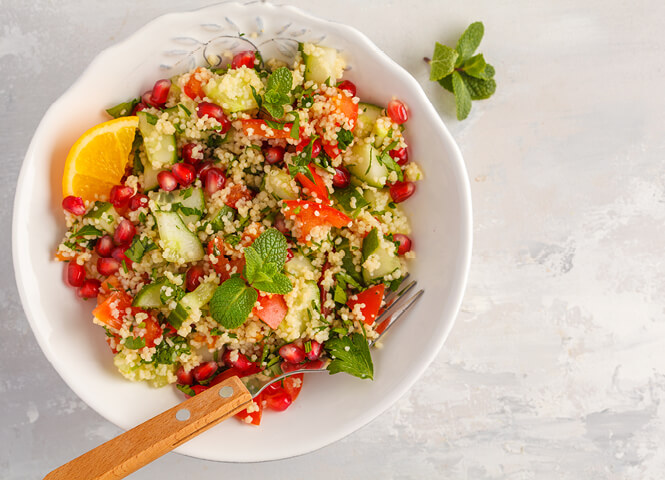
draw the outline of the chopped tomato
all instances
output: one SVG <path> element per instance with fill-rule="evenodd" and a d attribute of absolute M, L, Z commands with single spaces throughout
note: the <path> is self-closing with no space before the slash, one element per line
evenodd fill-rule
<path fill-rule="evenodd" d="M 207 245 L 207 254 L 213 256 L 217 262 L 212 264 L 213 269 L 218 273 L 222 282 L 230 278 L 231 274 L 234 273 L 233 269 L 235 268 L 235 273 L 242 273 L 244 266 L 244 257 L 234 259 L 230 259 L 224 255 L 224 241 L 219 237 L 214 237 Z"/>
<path fill-rule="evenodd" d="M 202 87 L 203 82 L 200 79 L 196 78 L 196 74 L 202 70 L 201 68 L 197 68 L 190 76 L 189 80 L 185 85 L 183 89 L 185 94 L 189 97 L 194 100 L 198 99 L 202 99 L 205 97 L 205 93 Z"/>
<path fill-rule="evenodd" d="M 282 387 L 278 387 L 275 392 L 269 395 L 264 394 L 264 398 L 266 402 L 266 406 L 271 409 L 277 411 L 284 411 L 291 405 L 293 401 L 291 397 Z"/>
<path fill-rule="evenodd" d="M 236 376 L 240 377 L 243 375 L 241 370 L 235 367 L 231 367 L 215 376 L 211 382 L 210 381 L 210 386 L 216 385 L 231 377 Z"/>
<path fill-rule="evenodd" d="M 291 128 L 293 128 L 293 123 L 286 123 L 282 130 L 269 128 L 265 120 L 257 119 L 242 119 L 242 129 L 244 134 L 248 136 L 253 135 L 257 135 L 269 139 L 290 138 L 291 134 Z M 300 131 L 298 137 L 300 137 Z"/>
<path fill-rule="evenodd" d="M 126 308 L 131 308 L 132 298 L 122 290 L 114 292 L 93 310 L 93 315 L 100 321 L 108 326 L 117 330 L 121 328 L 123 324 L 122 317 Z"/>
<path fill-rule="evenodd" d="M 380 309 L 385 289 L 385 284 L 377 284 L 355 295 L 351 296 L 347 302 L 347 306 L 352 310 L 356 304 L 363 304 L 366 305 L 360 309 L 364 317 L 364 322 L 369 325 L 373 324 Z"/>
<path fill-rule="evenodd" d="M 145 328 L 146 332 L 142 336 L 144 339 L 146 347 L 155 347 L 155 340 L 161 337 L 163 332 L 161 327 L 159 323 L 152 314 L 147 314 L 149 315 L 147 319 L 143 320 L 143 323 L 145 323 Z M 142 312 L 147 313 L 143 310 L 134 308 L 134 314 Z"/>
<path fill-rule="evenodd" d="M 100 304 L 114 291 L 122 290 L 119 279 L 115 275 L 111 275 L 104 280 L 101 284 L 100 288 L 100 292 L 97 297 L 97 303 Z"/>
<path fill-rule="evenodd" d="M 59 261 L 68 261 L 72 260 L 76 258 L 74 254 L 67 253 L 59 251 L 58 250 L 55 254 L 55 258 Z"/>
<path fill-rule="evenodd" d="M 345 117 L 348 121 L 349 127 L 353 130 L 357 124 L 358 114 L 358 104 L 353 102 L 353 98 L 346 95 L 343 90 L 338 89 L 336 94 L 329 98 L 333 106 L 332 111 L 325 116 L 332 116 L 336 126 L 342 126 L 343 122 L 339 121 L 339 116 Z M 337 142 L 332 143 L 323 140 L 323 127 L 321 126 L 327 122 L 319 122 L 316 127 L 318 133 L 322 138 L 323 147 L 330 158 L 335 158 L 341 153 L 337 147 Z"/>
<path fill-rule="evenodd" d="M 278 294 L 262 294 L 257 298 L 261 309 L 254 308 L 254 313 L 266 324 L 273 329 L 276 329 L 285 317 L 287 312 L 287 306 L 283 296 Z"/>
<path fill-rule="evenodd" d="M 294 403 L 299 394 L 301 390 L 303 385 L 304 376 L 303 372 L 298 374 L 295 374 L 285 378 L 283 381 L 283 387 L 286 392 L 290 395 Z"/>
<path fill-rule="evenodd" d="M 257 426 L 260 425 L 261 420 L 263 411 L 263 396 L 264 395 L 260 394 L 255 398 L 253 400 L 259 409 L 248 414 L 247 409 L 243 410 L 234 416 L 239 419 L 244 423 L 255 425 Z"/>
<path fill-rule="evenodd" d="M 314 182 L 303 173 L 298 173 L 295 178 L 303 187 L 309 189 L 310 196 L 314 196 L 322 200 L 329 199 L 329 192 L 322 177 L 317 173 L 313 165 L 311 163 L 308 167 L 314 180 Z"/>
<path fill-rule="evenodd" d="M 259 237 L 262 232 L 262 226 L 259 222 L 254 222 L 247 226 L 243 232 L 241 241 L 241 245 L 245 247 L 250 245 Z"/>
<path fill-rule="evenodd" d="M 117 346 L 122 338 L 119 335 L 113 334 L 113 337 L 106 336 L 105 339 L 107 343 L 111 349 L 113 353 L 113 354 L 117 354 L 118 352 Z M 112 342 L 111 344 L 112 339 L 115 339 L 115 346 L 112 346 Z"/>
<path fill-rule="evenodd" d="M 287 200 L 282 202 L 284 206 L 283 213 L 286 217 L 294 218 L 299 225 L 300 229 L 299 241 L 305 243 L 307 236 L 314 227 L 321 226 L 331 226 L 341 228 L 347 225 L 351 220 L 348 216 L 333 207 L 312 201 L 298 200 Z"/>
<path fill-rule="evenodd" d="M 225 202 L 226 205 L 235 209 L 238 202 L 242 199 L 249 200 L 253 198 L 253 194 L 248 188 L 243 185 L 235 184 L 230 187 L 229 193 L 227 195 Z"/>
<path fill-rule="evenodd" d="M 326 153 L 329 157 L 334 159 L 335 158 L 340 154 L 340 151 L 338 147 L 337 148 L 337 143 L 331 143 L 325 140 L 321 142 Z"/>

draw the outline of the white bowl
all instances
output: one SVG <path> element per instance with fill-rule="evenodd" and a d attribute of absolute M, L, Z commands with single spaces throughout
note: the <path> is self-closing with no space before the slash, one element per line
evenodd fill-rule
<path fill-rule="evenodd" d="M 409 105 L 411 117 L 406 126 L 411 158 L 421 164 L 426 175 L 413 198 L 405 204 L 412 221 L 414 247 L 418 257 L 412 264 L 412 275 L 426 291 L 418 306 L 386 336 L 383 349 L 374 351 L 375 379 L 367 382 L 344 374 L 308 376 L 299 400 L 285 413 L 266 412 L 260 428 L 249 427 L 231 419 L 177 448 L 178 452 L 203 459 L 240 462 L 272 460 L 304 454 L 334 442 L 368 423 L 389 407 L 409 389 L 437 355 L 452 326 L 461 303 L 470 261 L 472 238 L 470 192 L 466 170 L 459 149 L 415 79 L 354 28 L 310 16 L 295 8 L 261 3 L 246 5 L 228 3 L 185 13 L 170 14 L 155 19 L 125 41 L 102 52 L 68 91 L 51 106 L 35 132 L 22 167 L 16 192 L 13 222 L 13 259 L 17 283 L 24 309 L 43 352 L 69 386 L 90 406 L 115 425 L 128 429 L 182 401 L 182 395 L 173 388 L 153 389 L 141 383 L 128 382 L 116 372 L 102 330 L 91 322 L 92 302 L 81 302 L 63 282 L 63 265 L 52 258 L 65 230 L 61 208 L 61 178 L 67 150 L 85 129 L 106 119 L 104 108 L 148 90 L 155 80 L 186 70 L 202 55 L 201 45 L 220 35 L 259 32 L 259 36 L 248 39 L 267 48 L 282 48 L 268 39 L 279 37 L 315 41 L 342 50 L 352 68 L 345 77 L 355 82 L 362 100 L 385 105 L 394 95 Z"/>

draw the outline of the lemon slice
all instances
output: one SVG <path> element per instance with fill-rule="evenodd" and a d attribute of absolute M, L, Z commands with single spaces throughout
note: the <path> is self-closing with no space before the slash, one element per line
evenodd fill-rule
<path fill-rule="evenodd" d="M 124 174 L 138 124 L 138 117 L 134 116 L 122 117 L 99 124 L 85 132 L 73 145 L 66 159 L 62 184 L 64 197 L 71 195 L 79 197 L 85 200 L 107 200 L 111 188 L 120 182 Z"/>

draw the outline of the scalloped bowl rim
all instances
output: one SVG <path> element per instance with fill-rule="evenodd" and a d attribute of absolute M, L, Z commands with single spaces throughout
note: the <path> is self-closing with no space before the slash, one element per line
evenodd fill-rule
<path fill-rule="evenodd" d="M 255 2 L 244 4 L 234 2 L 211 5 L 192 11 L 168 13 L 151 20 L 124 40 L 105 49 L 96 56 L 77 79 L 48 109 L 36 129 L 27 152 L 18 178 L 12 223 L 12 246 L 14 271 L 21 301 L 28 320 L 40 346 L 49 361 L 64 380 L 84 402 L 110 421 L 125 429 L 131 427 L 128 423 L 112 419 L 110 414 L 99 407 L 95 395 L 84 388 L 80 388 L 80 382 L 61 364 L 41 331 L 37 313 L 33 309 L 27 289 L 28 282 L 21 261 L 21 255 L 25 254 L 23 242 L 26 238 L 19 228 L 28 181 L 28 174 L 35 161 L 35 151 L 40 135 L 60 104 L 66 103 L 88 76 L 116 52 L 139 40 L 163 23 L 185 16 L 199 15 L 204 11 L 222 7 L 251 10 L 252 8 L 285 10 L 295 17 L 303 19 L 317 28 L 329 29 L 337 33 L 342 32 L 367 49 L 411 90 L 423 100 L 426 115 L 434 122 L 436 128 L 451 149 L 457 182 L 456 187 L 460 189 L 462 243 L 459 257 L 457 279 L 447 309 L 447 323 L 435 346 L 414 365 L 409 378 L 404 378 L 391 395 L 369 407 L 352 422 L 341 424 L 333 431 L 320 432 L 299 445 L 277 452 L 263 452 L 231 457 L 222 454 L 214 457 L 197 455 L 195 450 L 188 447 L 192 442 L 179 447 L 176 451 L 185 455 L 219 461 L 244 462 L 273 460 L 292 457 L 313 451 L 335 442 L 365 425 L 386 410 L 408 391 L 436 357 L 451 330 L 462 301 L 470 267 L 472 240 L 472 219 L 470 185 L 461 152 L 438 114 L 427 98 L 420 84 L 402 67 L 381 50 L 365 35 L 353 27 L 314 16 L 296 7 Z"/>

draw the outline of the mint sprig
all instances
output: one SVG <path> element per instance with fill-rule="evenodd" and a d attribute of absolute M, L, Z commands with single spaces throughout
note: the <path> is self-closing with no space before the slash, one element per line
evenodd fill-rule
<path fill-rule="evenodd" d="M 282 118 L 285 114 L 284 105 L 290 104 L 291 100 L 289 94 L 292 88 L 293 78 L 291 71 L 285 67 L 278 67 L 268 78 L 266 88 L 263 98 L 262 106 L 270 115 L 276 119 Z"/>
<path fill-rule="evenodd" d="M 330 354 L 332 360 L 327 368 L 330 374 L 345 372 L 360 378 L 368 378 L 373 379 L 373 365 L 366 337 L 359 333 L 354 333 L 349 336 L 345 336 L 329 339 L 324 345 L 325 350 Z"/>
<path fill-rule="evenodd" d="M 243 278 L 235 276 L 227 280 L 216 289 L 210 302 L 210 313 L 214 320 L 227 329 L 233 329 L 238 327 L 246 321 L 258 298 L 257 290 L 269 293 L 285 294 L 291 291 L 293 287 L 289 279 L 283 272 L 287 254 L 287 242 L 283 234 L 273 227 L 263 233 L 249 246 L 244 249 L 245 265 L 243 272 Z"/>
<path fill-rule="evenodd" d="M 496 85 L 494 78 L 495 71 L 494 67 L 486 62 L 482 54 L 473 55 L 479 46 L 484 34 L 484 27 L 482 22 L 474 22 L 467 28 L 458 41 L 454 49 L 436 42 L 433 55 L 431 60 L 430 81 L 436 81 L 447 90 L 455 94 L 456 108 L 456 114 L 459 121 L 467 117 L 471 109 L 472 101 L 486 99 L 495 93 Z"/>

